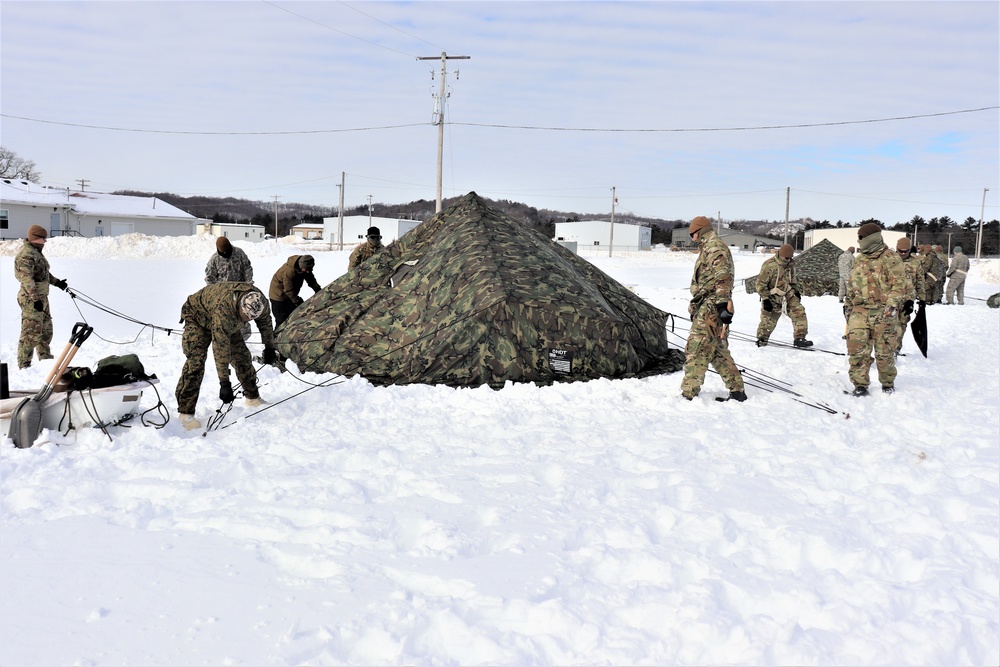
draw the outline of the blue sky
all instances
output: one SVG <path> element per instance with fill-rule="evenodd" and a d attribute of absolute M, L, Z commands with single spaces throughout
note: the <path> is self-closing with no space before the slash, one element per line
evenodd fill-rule
<path fill-rule="evenodd" d="M 784 220 L 786 188 L 791 187 L 790 217 L 853 222 L 873 216 L 889 224 L 919 216 L 979 217 L 985 187 L 987 220 L 1000 216 L 1000 4 L 993 2 L 462 2 L 5 2 L 0 7 L 0 139 L 4 146 L 36 162 L 46 185 L 76 188 L 81 178 L 97 191 L 128 189 L 337 205 L 340 174 L 346 172 L 345 205 L 435 198 L 438 129 L 431 124 L 441 61 L 417 60 L 446 53 L 471 57 L 449 62 L 443 178 L 444 197 L 469 193 L 563 211 L 610 214 L 612 186 L 619 198 L 615 214 L 685 219 L 704 213 L 730 219 Z"/>

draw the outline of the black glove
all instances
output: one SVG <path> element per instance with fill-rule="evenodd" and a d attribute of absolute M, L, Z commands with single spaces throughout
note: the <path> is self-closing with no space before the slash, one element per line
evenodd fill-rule
<path fill-rule="evenodd" d="M 33 302 L 33 306 L 36 311 L 40 312 L 44 311 L 44 304 L 41 300 L 37 300 Z"/>
<path fill-rule="evenodd" d="M 725 303 L 721 303 L 716 306 L 718 313 L 719 319 L 722 324 L 727 325 L 731 323 L 733 319 L 733 313 L 728 310 L 728 305 Z"/>
<path fill-rule="evenodd" d="M 235 399 L 231 383 L 229 380 L 222 380 L 220 383 L 219 399 L 224 403 L 232 403 Z"/>
<path fill-rule="evenodd" d="M 920 307 L 923 308 L 926 306 L 926 302 L 923 300 L 918 300 L 918 302 L 917 302 Z"/>
<path fill-rule="evenodd" d="M 801 293 L 797 290 L 796 289 L 793 293 L 795 297 L 801 300 Z"/>
<path fill-rule="evenodd" d="M 52 277 L 50 280 L 50 284 L 64 291 L 68 289 L 68 284 L 66 280 L 64 280 Z"/>
<path fill-rule="evenodd" d="M 264 363 L 269 365 L 275 363 L 277 359 L 277 355 L 276 351 L 273 347 L 269 346 L 265 346 L 263 352 L 262 359 Z"/>
<path fill-rule="evenodd" d="M 293 298 L 292 302 L 294 307 L 297 307 L 303 303 L 303 298 L 297 296 Z"/>
<path fill-rule="evenodd" d="M 767 312 L 771 312 L 774 310 L 774 306 L 771 300 L 767 299 L 762 302 L 763 309 Z"/>
<path fill-rule="evenodd" d="M 913 300 L 907 300 L 902 307 L 902 312 L 904 316 L 909 316 L 913 312 L 914 304 Z"/>

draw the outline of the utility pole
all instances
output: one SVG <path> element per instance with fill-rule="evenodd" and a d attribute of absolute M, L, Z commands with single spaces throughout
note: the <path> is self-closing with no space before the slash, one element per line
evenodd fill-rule
<path fill-rule="evenodd" d="M 980 258 L 983 230 L 983 225 L 985 202 L 986 195 L 988 191 L 988 188 L 984 188 L 979 226 L 979 232 L 977 237 L 976 256 L 977 262 Z"/>
<path fill-rule="evenodd" d="M 610 235 L 608 256 L 611 258 L 613 250 L 614 222 L 614 218 L 615 206 L 617 199 L 615 195 L 616 187 L 612 186 L 611 190 L 612 194 L 611 213 Z"/>
<path fill-rule="evenodd" d="M 339 242 L 338 249 L 343 251 L 343 222 L 344 198 L 345 172 L 342 172 L 341 184 L 338 186 L 340 191 L 339 196 L 338 232 L 338 240 Z"/>
<path fill-rule="evenodd" d="M 275 240 L 277 243 L 279 234 L 278 233 L 278 200 L 280 196 L 274 194 L 274 205 L 275 227 Z"/>
<path fill-rule="evenodd" d="M 446 74 L 446 62 L 450 59 L 470 59 L 470 56 L 449 56 L 443 51 L 440 56 L 428 57 L 418 57 L 417 60 L 435 60 L 440 58 L 441 64 L 441 76 L 439 93 L 436 99 L 436 113 L 435 123 L 438 127 L 437 179 L 436 184 L 436 214 L 442 210 L 443 151 L 444 135 L 444 111 Z"/>
<path fill-rule="evenodd" d="M 789 209 L 790 201 L 790 186 L 786 188 L 786 204 L 785 219 L 784 236 L 783 243 L 787 245 L 788 235 Z"/>
<path fill-rule="evenodd" d="M 80 184 L 80 190 L 81 192 L 85 191 L 85 189 L 86 185 L 90 183 L 89 179 L 77 179 L 77 181 L 76 182 Z"/>
<path fill-rule="evenodd" d="M 368 193 L 367 197 L 368 201 L 369 219 L 369 227 L 373 226 L 372 225 L 372 195 Z"/>

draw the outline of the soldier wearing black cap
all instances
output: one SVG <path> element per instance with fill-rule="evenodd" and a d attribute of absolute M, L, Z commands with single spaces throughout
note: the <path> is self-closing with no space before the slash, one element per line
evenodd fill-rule
<path fill-rule="evenodd" d="M 348 270 L 353 270 L 372 257 L 384 248 L 381 242 L 382 237 L 379 228 L 374 226 L 368 228 L 366 235 L 366 241 L 357 247 L 350 256 Z"/>
<path fill-rule="evenodd" d="M 15 277 L 20 283 L 17 300 L 21 310 L 21 331 L 18 345 L 17 356 L 18 368 L 23 369 L 30 366 L 33 354 L 37 351 L 39 360 L 53 359 L 50 344 L 53 337 L 53 327 L 48 298 L 50 284 L 63 290 L 67 289 L 67 282 L 52 275 L 49 269 L 49 263 L 42 253 L 49 233 L 46 229 L 38 225 L 31 225 L 28 230 L 26 240 L 16 256 L 14 262 Z"/>
<path fill-rule="evenodd" d="M 897 372 L 894 360 L 898 326 L 898 313 L 904 306 L 906 281 L 903 264 L 899 255 L 888 248 L 883 241 L 880 226 L 872 222 L 861 226 L 858 233 L 860 253 L 852 268 L 845 300 L 844 310 L 848 318 L 847 350 L 850 364 L 849 376 L 854 387 L 854 396 L 868 396 L 873 349 L 879 379 L 884 393 L 892 393 Z"/>
<path fill-rule="evenodd" d="M 316 293 L 321 289 L 313 274 L 315 259 L 310 255 L 296 255 L 290 257 L 273 275 L 269 288 L 269 296 L 271 308 L 275 321 L 275 328 L 281 325 L 303 300 L 299 295 L 303 282 L 307 283 Z"/>

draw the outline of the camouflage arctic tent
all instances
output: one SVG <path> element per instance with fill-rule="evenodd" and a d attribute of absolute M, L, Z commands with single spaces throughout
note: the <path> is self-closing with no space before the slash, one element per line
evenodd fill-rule
<path fill-rule="evenodd" d="M 838 294 L 839 276 L 838 260 L 844 251 L 826 238 L 817 244 L 795 257 L 794 262 L 797 280 L 800 285 L 802 296 L 821 296 L 825 294 Z M 744 280 L 747 292 L 751 294 L 756 292 L 755 282 L 757 275 Z"/>
<path fill-rule="evenodd" d="M 473 192 L 419 226 L 356 269 L 338 278 L 296 309 L 276 333 L 276 348 L 305 370 L 363 376 L 377 385 L 422 383 L 458 386 L 502 386 L 506 381 L 548 383 L 556 381 L 630 377 L 679 370 L 683 365 L 683 351 L 668 349 L 665 327 L 668 314 L 649 305 L 597 268 L 537 232 L 489 206 Z"/>

